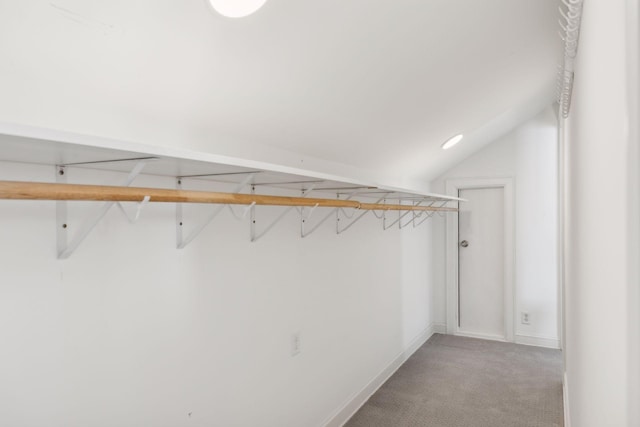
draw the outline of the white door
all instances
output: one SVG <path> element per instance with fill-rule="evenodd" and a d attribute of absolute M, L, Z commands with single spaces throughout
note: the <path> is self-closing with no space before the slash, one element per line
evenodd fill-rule
<path fill-rule="evenodd" d="M 505 339 L 504 239 L 504 188 L 459 189 L 459 197 L 469 200 L 460 205 L 458 229 L 459 278 L 458 285 L 458 329 L 460 333 L 494 338 Z"/>

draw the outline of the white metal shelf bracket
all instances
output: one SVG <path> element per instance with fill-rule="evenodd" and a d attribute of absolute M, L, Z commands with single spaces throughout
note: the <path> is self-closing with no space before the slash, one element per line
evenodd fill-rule
<path fill-rule="evenodd" d="M 116 202 L 107 202 L 103 204 L 90 215 L 85 220 L 69 242 L 69 233 L 70 225 L 68 220 L 67 207 L 67 201 L 57 201 L 56 205 L 57 255 L 58 259 L 65 259 L 69 258 L 82 242 Z M 129 186 L 140 173 L 149 160 L 155 160 L 152 158 L 146 158 L 142 159 L 126 159 L 117 161 L 135 160 L 137 162 L 122 184 L 122 186 Z M 57 183 L 67 183 L 66 165 L 60 165 L 56 167 L 56 179 Z"/>
<path fill-rule="evenodd" d="M 435 213 L 436 212 L 428 212 L 430 213 L 424 212 L 423 214 L 424 218 L 420 220 L 420 221 L 416 223 L 414 221 L 414 228 L 418 227 L 428 219 L 432 217 Z M 420 217 L 419 215 L 418 217 Z"/>
<path fill-rule="evenodd" d="M 256 202 L 252 202 L 250 205 L 243 208 L 243 212 L 240 214 L 236 214 L 235 210 L 233 209 L 231 205 L 227 205 L 228 208 L 231 213 L 235 219 L 241 221 L 246 218 L 252 207 L 256 206 Z"/>
<path fill-rule="evenodd" d="M 444 217 L 446 213 L 447 212 L 437 211 L 436 212 L 440 217 Z M 438 206 L 439 208 L 444 207 L 447 205 L 447 202 L 445 201 Z"/>
<path fill-rule="evenodd" d="M 329 211 L 325 217 L 324 217 L 317 223 L 307 231 L 306 228 L 307 222 L 311 217 L 311 211 L 306 218 L 302 218 L 301 223 L 301 237 L 304 238 L 310 235 L 316 230 L 333 215 L 337 212 L 339 208 L 334 208 Z M 343 200 L 349 200 L 358 193 L 352 193 L 347 197 Z M 340 193 L 335 197 L 340 200 Z M 302 215 L 303 210 L 300 214 Z"/>
<path fill-rule="evenodd" d="M 411 218 L 407 222 L 403 224 L 401 220 L 398 222 L 399 226 L 399 230 L 404 228 L 410 224 L 414 224 L 414 229 L 415 227 L 415 223 L 416 211 L 411 210 L 413 211 L 408 211 L 405 213 L 411 213 Z M 418 206 L 423 202 L 412 202 L 412 206 Z"/>
<path fill-rule="evenodd" d="M 250 238 L 251 242 L 254 242 L 266 235 L 272 228 L 276 225 L 292 210 L 298 208 L 294 206 L 291 206 L 287 208 L 260 233 L 256 234 L 255 204 L 250 207 L 251 216 L 250 223 Z M 316 184 L 311 184 L 307 189 L 302 191 L 301 198 L 306 198 L 313 191 Z M 252 190 L 252 193 L 255 193 L 255 185 Z M 298 211 L 302 213 L 302 209 Z"/>
<path fill-rule="evenodd" d="M 400 224 L 400 229 L 401 229 L 411 224 L 413 228 L 417 228 L 419 226 L 425 221 L 433 216 L 437 212 L 433 211 L 429 212 L 427 211 L 412 211 L 412 216 L 411 220 L 404 224 Z M 433 207 L 435 203 L 434 200 L 427 205 L 427 207 Z M 423 201 L 414 204 L 414 206 L 418 206 L 425 202 Z M 447 202 L 443 202 L 439 207 L 444 207 Z M 417 223 L 415 221 L 421 219 Z"/>
<path fill-rule="evenodd" d="M 123 214 L 128 220 L 132 224 L 136 224 L 139 219 L 142 210 L 150 200 L 150 196 L 145 196 L 143 200 L 137 203 L 137 207 L 135 213 L 132 215 L 128 213 L 121 202 L 118 202 L 117 205 L 120 210 Z"/>
<path fill-rule="evenodd" d="M 398 218 L 389 224 L 387 224 L 387 218 L 386 213 L 383 217 L 383 230 L 386 230 L 394 226 L 396 223 L 399 224 L 399 229 L 403 228 L 401 222 L 402 219 L 408 214 L 413 211 L 408 210 L 403 213 L 401 212 L 403 211 L 397 211 L 398 213 Z M 420 205 L 421 202 L 416 205 L 416 206 Z M 400 201 L 401 205 L 402 201 Z"/>
<path fill-rule="evenodd" d="M 176 225 L 177 247 L 179 249 L 183 249 L 199 235 L 217 216 L 227 205 L 218 205 L 213 208 L 208 216 L 198 225 L 193 229 L 189 235 L 185 238 L 183 234 L 184 226 L 182 203 L 176 203 Z M 253 179 L 257 172 L 252 172 L 247 175 L 244 180 L 235 187 L 232 192 L 235 193 L 241 192 Z M 182 178 L 177 178 L 176 183 L 176 189 L 182 189 Z M 254 205 L 252 204 L 249 209 L 250 211 Z M 232 212 L 235 217 L 235 212 Z"/>
<path fill-rule="evenodd" d="M 435 213 L 435 211 L 428 212 L 424 211 L 420 212 L 417 212 L 419 213 L 414 212 L 413 224 L 413 228 L 417 228 L 418 227 L 428 219 L 432 217 Z M 430 207 L 434 206 L 435 202 L 432 201 L 428 206 Z M 445 201 L 441 206 L 447 205 Z M 417 223 L 416 220 L 420 218 L 421 218 Z"/>
<path fill-rule="evenodd" d="M 342 228 L 340 228 L 340 223 L 341 217 L 340 219 L 339 213 L 340 209 L 336 210 L 336 234 L 340 234 L 347 230 L 368 213 L 373 211 L 367 210 L 366 210 L 361 213 L 357 216 L 348 224 Z M 379 203 L 386 198 L 383 196 L 376 201 L 375 204 Z"/>
<path fill-rule="evenodd" d="M 317 204 L 307 210 L 306 211 L 304 206 L 299 209 L 300 217 L 300 225 L 301 237 L 305 237 L 305 226 L 306 222 L 310 220 L 313 214 L 318 206 L 318 204 Z"/>

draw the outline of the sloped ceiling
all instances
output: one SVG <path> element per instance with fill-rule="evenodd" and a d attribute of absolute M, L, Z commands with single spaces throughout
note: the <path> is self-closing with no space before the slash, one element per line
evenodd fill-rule
<path fill-rule="evenodd" d="M 55 128 L 152 144 L 169 145 L 288 164 L 305 162 L 311 168 L 341 168 L 390 185 L 419 186 L 552 103 L 555 75 L 561 47 L 557 32 L 557 0 L 269 0 L 256 14 L 238 20 L 215 14 L 204 0 L 24 0 L 0 0 L 0 121 Z M 467 137 L 455 148 L 443 152 L 439 147 L 448 137 L 463 132 Z"/>

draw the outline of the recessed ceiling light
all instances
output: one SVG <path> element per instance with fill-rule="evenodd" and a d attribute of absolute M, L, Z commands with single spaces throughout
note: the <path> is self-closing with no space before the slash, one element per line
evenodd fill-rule
<path fill-rule="evenodd" d="M 441 148 L 445 150 L 452 147 L 458 143 L 463 139 L 463 134 L 459 134 L 457 135 L 452 137 L 442 144 Z"/>
<path fill-rule="evenodd" d="M 208 0 L 215 11 L 224 16 L 234 18 L 238 18 L 247 16 L 255 12 L 263 6 L 266 0 Z"/>

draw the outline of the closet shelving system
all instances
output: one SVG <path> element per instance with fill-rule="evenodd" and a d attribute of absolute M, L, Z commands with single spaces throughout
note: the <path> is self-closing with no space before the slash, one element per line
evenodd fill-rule
<path fill-rule="evenodd" d="M 0 181 L 0 199 L 23 200 L 56 200 L 56 225 L 58 259 L 68 258 L 112 207 L 118 206 L 132 223 L 137 221 L 141 211 L 148 202 L 176 203 L 176 226 L 177 248 L 185 248 L 223 209 L 228 208 L 239 219 L 246 219 L 249 225 L 251 242 L 260 239 L 291 211 L 296 210 L 300 218 L 300 236 L 307 237 L 332 217 L 335 221 L 337 234 L 343 233 L 369 212 L 381 219 L 383 229 L 417 227 L 433 215 L 458 212 L 459 198 L 410 190 L 386 187 L 288 167 L 197 152 L 131 143 L 46 129 L 0 123 L 0 161 L 50 165 L 52 169 L 51 182 Z M 118 185 L 98 185 L 68 182 L 68 172 L 75 168 L 128 173 L 125 180 Z M 87 201 L 102 202 L 81 223 L 71 224 L 67 215 L 69 201 Z M 210 204 L 207 214 L 187 232 L 183 215 L 184 203 Z M 175 188 L 133 187 L 134 179 L 142 174 L 174 178 Z M 258 229 L 256 217 L 256 206 L 283 206 L 279 215 Z M 188 189 L 195 182 L 221 183 L 234 188 L 231 192 L 197 191 Z M 123 202 L 137 202 L 134 212 L 124 208 Z M 232 207 L 236 205 L 245 206 L 239 215 Z"/>
<path fill-rule="evenodd" d="M 558 84 L 558 101 L 560 108 L 561 117 L 565 119 L 569 116 L 573 87 L 574 77 L 574 62 L 577 54 L 583 6 L 584 0 L 562 0 L 559 9 L 559 21 L 560 31 L 559 33 L 564 45 L 563 49 L 564 53 L 562 63 L 559 67 Z"/>

